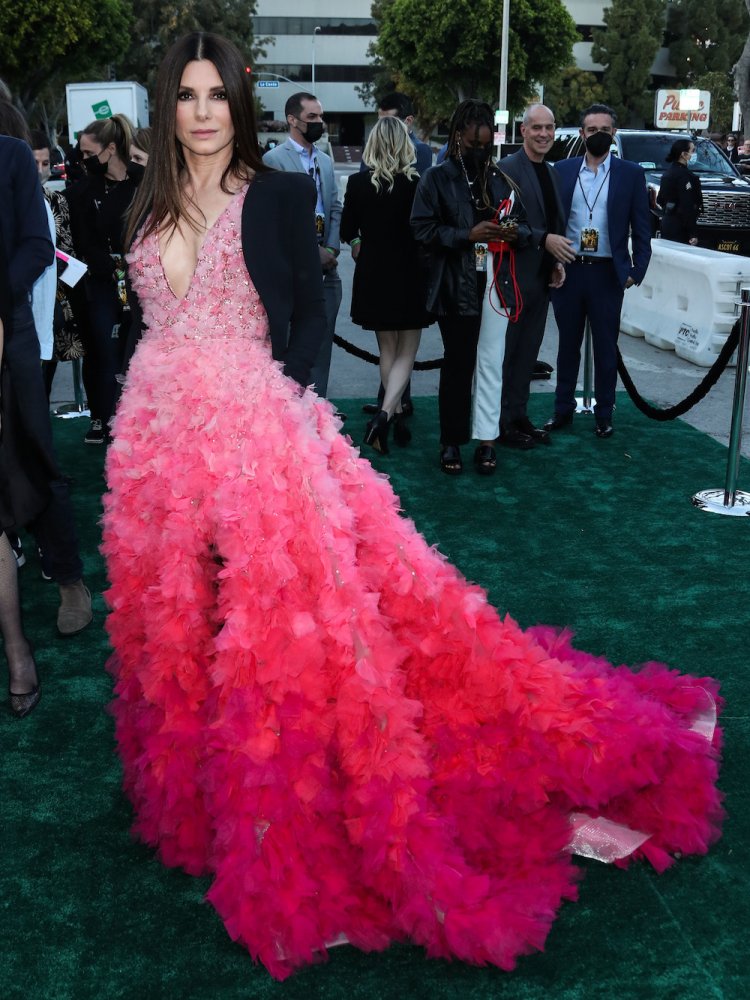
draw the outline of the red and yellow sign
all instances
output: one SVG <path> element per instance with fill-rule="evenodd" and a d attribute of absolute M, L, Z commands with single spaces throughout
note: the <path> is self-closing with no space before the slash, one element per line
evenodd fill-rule
<path fill-rule="evenodd" d="M 699 109 L 690 111 L 680 109 L 680 89 L 671 90 L 663 89 L 657 91 L 654 117 L 654 121 L 657 128 L 670 129 L 684 129 L 688 127 L 688 115 L 691 129 L 707 129 L 709 124 L 711 95 L 709 91 L 700 91 Z"/>

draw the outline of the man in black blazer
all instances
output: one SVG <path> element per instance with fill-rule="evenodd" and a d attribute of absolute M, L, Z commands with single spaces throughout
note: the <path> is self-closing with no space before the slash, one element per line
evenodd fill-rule
<path fill-rule="evenodd" d="M 533 426 L 527 414 L 530 386 L 539 349 L 543 339 L 549 304 L 549 288 L 561 286 L 565 276 L 564 264 L 573 259 L 571 245 L 564 235 L 564 218 L 555 171 L 544 159 L 554 141 L 555 121 L 552 110 L 537 102 L 526 109 L 521 127 L 523 145 L 519 151 L 503 159 L 498 166 L 518 187 L 532 233 L 532 240 L 524 252 L 517 255 L 516 273 L 523 300 L 523 309 L 517 322 L 508 324 L 504 359 L 500 443 L 511 447 L 530 448 L 539 443 L 550 443 L 549 433 Z"/>

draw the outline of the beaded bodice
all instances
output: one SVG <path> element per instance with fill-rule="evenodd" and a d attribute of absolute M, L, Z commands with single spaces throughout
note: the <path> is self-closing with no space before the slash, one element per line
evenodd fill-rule
<path fill-rule="evenodd" d="M 189 287 L 184 296 L 176 296 L 169 284 L 160 255 L 158 231 L 154 231 L 143 241 L 137 241 L 128 259 L 131 280 L 141 306 L 148 336 L 157 336 L 172 340 L 213 341 L 229 337 L 245 339 L 263 340 L 267 339 L 267 318 L 263 306 L 246 269 L 241 242 L 241 216 L 247 184 L 232 199 L 221 215 L 206 234 Z"/>

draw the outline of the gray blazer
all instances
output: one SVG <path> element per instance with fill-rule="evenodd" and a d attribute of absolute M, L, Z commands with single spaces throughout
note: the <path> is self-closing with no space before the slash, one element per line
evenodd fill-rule
<path fill-rule="evenodd" d="M 526 249 L 517 255 L 517 272 L 520 281 L 533 281 L 542 275 L 547 282 L 554 263 L 553 258 L 540 247 L 540 243 L 547 232 L 564 235 L 565 231 L 565 218 L 559 190 L 559 179 L 551 163 L 546 165 L 552 180 L 557 208 L 556 217 L 548 228 L 542 191 L 534 169 L 524 149 L 522 148 L 516 152 L 502 159 L 498 166 L 518 187 L 528 223 L 532 232 L 532 237 Z"/>
<path fill-rule="evenodd" d="M 340 250 L 340 238 L 339 234 L 342 204 L 339 198 L 332 157 L 315 148 L 320 169 L 322 196 L 325 215 L 325 224 L 323 245 L 335 250 Z M 304 172 L 298 151 L 293 146 L 291 140 L 287 139 L 284 143 L 266 152 L 263 157 L 263 162 L 276 170 Z"/>

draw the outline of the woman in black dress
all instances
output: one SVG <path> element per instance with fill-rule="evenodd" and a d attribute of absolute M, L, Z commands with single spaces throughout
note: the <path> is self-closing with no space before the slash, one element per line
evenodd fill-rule
<path fill-rule="evenodd" d="M 661 234 L 663 238 L 692 245 L 697 245 L 697 219 L 703 210 L 701 182 L 697 175 L 689 169 L 688 165 L 695 153 L 695 145 L 690 139 L 679 139 L 674 142 L 666 159 L 671 166 L 662 176 L 657 201 L 665 211 L 661 221 Z"/>
<path fill-rule="evenodd" d="M 394 437 L 398 444 L 407 444 L 411 436 L 401 412 L 401 397 L 411 375 L 423 327 L 430 324 L 425 309 L 425 281 L 417 244 L 412 234 L 409 220 L 419 177 L 414 166 L 415 151 L 406 126 L 397 118 L 388 116 L 378 120 L 369 137 L 362 157 L 369 170 L 350 176 L 347 186 L 340 229 L 341 239 L 350 244 L 356 263 L 353 285 L 351 316 L 354 323 L 376 333 L 380 356 L 380 373 L 385 392 L 381 411 L 367 424 L 365 443 L 386 454 L 389 423 L 394 421 Z"/>

